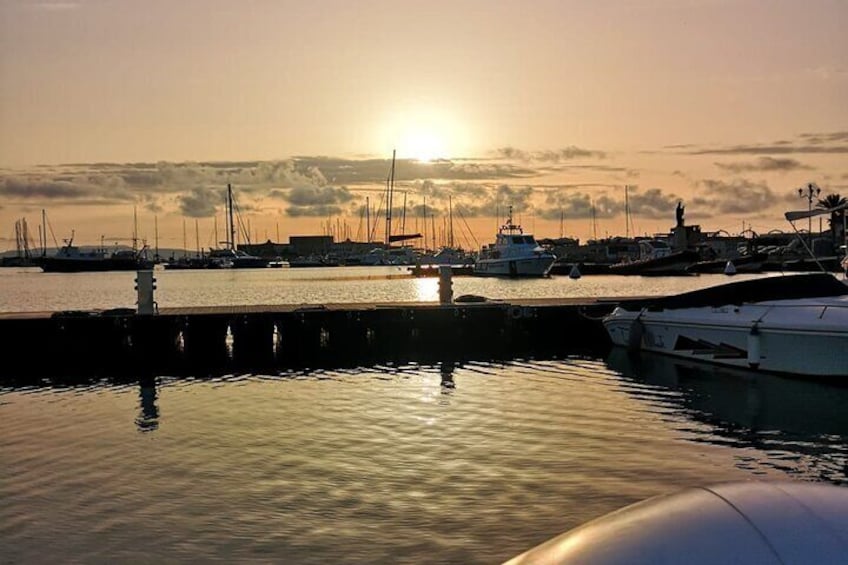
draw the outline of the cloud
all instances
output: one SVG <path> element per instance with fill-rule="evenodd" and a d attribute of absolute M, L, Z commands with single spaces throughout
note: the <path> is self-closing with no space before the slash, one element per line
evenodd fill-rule
<path fill-rule="evenodd" d="M 699 195 L 694 198 L 692 202 L 699 215 L 703 216 L 729 214 L 757 214 L 771 207 L 777 202 L 781 200 L 765 182 L 755 182 L 744 179 L 736 179 L 728 182 L 720 180 L 706 179 L 698 183 L 700 190 Z M 784 201 L 789 197 L 782 197 Z"/>
<path fill-rule="evenodd" d="M 844 142 L 848 142 L 848 131 L 839 131 L 841 132 L 819 133 L 804 133 L 799 136 L 801 138 L 812 144 L 823 144 Z"/>
<path fill-rule="evenodd" d="M 302 186 L 291 189 L 285 198 L 292 204 L 296 206 L 310 206 L 336 204 L 347 202 L 353 198 L 348 188 L 344 187 L 336 188 L 328 186 L 326 187 Z"/>
<path fill-rule="evenodd" d="M 666 147 L 671 149 L 682 148 L 684 154 L 693 155 L 725 155 L 748 154 L 757 155 L 780 154 L 843 154 L 848 153 L 848 132 L 841 131 L 825 133 L 806 133 L 799 135 L 797 140 L 793 141 L 781 140 L 767 144 L 746 144 L 721 147 L 672 146 Z"/>
<path fill-rule="evenodd" d="M 552 163 L 559 163 L 565 161 L 569 161 L 580 158 L 606 158 L 606 153 L 600 151 L 585 149 L 574 146 L 569 146 L 558 150 L 526 151 L 512 147 L 507 146 L 495 150 L 496 157 L 505 159 L 525 161 L 529 162 L 534 161 Z"/>
<path fill-rule="evenodd" d="M 326 216 L 342 214 L 343 206 L 355 198 L 347 187 L 337 187 L 326 186 L 322 187 L 312 186 L 298 186 L 286 192 L 276 191 L 275 195 L 288 201 L 292 205 L 285 209 L 291 217 L 310 216 Z"/>
<path fill-rule="evenodd" d="M 12 197 L 28 199 L 32 198 L 63 199 L 82 198 L 89 197 L 93 194 L 93 190 L 88 190 L 74 183 L 63 180 L 59 181 L 37 178 L 5 177 L 0 184 L 0 193 L 5 197 Z"/>
<path fill-rule="evenodd" d="M 584 191 L 574 192 L 555 191 L 548 194 L 545 201 L 545 206 L 538 214 L 545 219 L 558 220 L 561 212 L 566 218 L 575 219 L 603 218 L 610 218 L 624 214 L 628 206 L 631 214 L 642 218 L 661 219 L 673 216 L 673 211 L 679 198 L 673 193 L 667 193 L 659 188 L 652 188 L 642 191 L 637 187 L 631 186 L 626 200 L 623 189 L 614 192 L 590 193 Z"/>
<path fill-rule="evenodd" d="M 719 168 L 733 173 L 754 172 L 787 172 L 797 170 L 810 170 L 814 168 L 806 165 L 805 165 L 794 159 L 785 158 L 761 157 L 754 162 L 722 163 L 713 163 Z"/>
<path fill-rule="evenodd" d="M 217 206 L 224 202 L 222 192 L 207 188 L 195 188 L 188 193 L 178 197 L 179 208 L 182 215 L 195 218 L 200 218 L 211 217 L 216 214 Z"/>
<path fill-rule="evenodd" d="M 660 219 L 673 217 L 673 212 L 676 205 L 680 198 L 673 193 L 665 193 L 662 189 L 656 188 L 651 188 L 642 193 L 637 189 L 632 189 L 629 196 L 629 206 L 632 215 L 648 218 L 656 219 Z"/>

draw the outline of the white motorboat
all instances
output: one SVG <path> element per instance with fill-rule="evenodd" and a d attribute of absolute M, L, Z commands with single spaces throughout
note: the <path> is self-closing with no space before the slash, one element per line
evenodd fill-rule
<path fill-rule="evenodd" d="M 812 273 L 747 280 L 663 298 L 623 303 L 602 321 L 613 343 L 630 349 L 656 352 L 691 359 L 770 372 L 827 377 L 848 377 L 848 286 L 829 273 Z"/>
<path fill-rule="evenodd" d="M 534 277 L 543 277 L 548 275 L 556 259 L 555 255 L 541 247 L 532 235 L 524 233 L 520 225 L 513 224 L 512 215 L 511 207 L 505 224 L 500 227 L 494 243 L 483 246 L 475 263 L 473 273 L 479 276 Z"/>

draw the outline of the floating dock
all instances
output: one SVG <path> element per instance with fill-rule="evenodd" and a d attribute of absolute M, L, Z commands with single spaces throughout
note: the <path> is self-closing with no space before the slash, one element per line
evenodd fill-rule
<path fill-rule="evenodd" d="M 399 303 L 229 306 L 161 309 L 157 314 L 139 315 L 133 309 L 0 314 L 0 353 L 3 359 L 22 362 L 5 364 L 0 373 L 7 378 L 30 373 L 42 374 L 116 372 L 199 372 L 228 368 L 248 371 L 298 368 L 359 366 L 383 362 L 432 362 L 468 359 L 506 359 L 543 353 L 554 355 L 608 347 L 609 341 L 600 319 L 621 301 L 614 299 L 547 299 L 491 300 L 470 297 L 467 302 L 437 303 Z"/>

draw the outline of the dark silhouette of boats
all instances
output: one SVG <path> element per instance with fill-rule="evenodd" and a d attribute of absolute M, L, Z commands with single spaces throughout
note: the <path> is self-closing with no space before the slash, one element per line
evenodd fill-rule
<path fill-rule="evenodd" d="M 673 251 L 666 241 L 655 239 L 639 241 L 640 251 L 640 258 L 636 260 L 621 262 L 609 266 L 608 270 L 609 274 L 624 275 L 663 276 L 688 275 L 687 268 L 701 258 L 697 251 L 686 249 L 678 251 Z"/>
<path fill-rule="evenodd" d="M 768 258 L 768 253 L 755 253 L 750 255 L 741 255 L 732 259 L 718 259 L 699 261 L 688 266 L 685 270 L 690 273 L 707 274 L 718 274 L 725 273 L 729 262 L 733 264 L 733 273 L 755 273 L 763 271 L 766 262 Z"/>
<path fill-rule="evenodd" d="M 59 250 L 56 255 L 43 257 L 39 261 L 39 265 L 44 272 L 61 272 L 65 273 L 78 272 L 124 271 L 153 269 L 153 262 L 146 257 L 147 248 L 143 246 L 142 250 L 126 249 L 120 249 L 110 252 L 101 247 L 94 250 L 85 251 L 73 245 L 73 231 L 72 236 Z"/>

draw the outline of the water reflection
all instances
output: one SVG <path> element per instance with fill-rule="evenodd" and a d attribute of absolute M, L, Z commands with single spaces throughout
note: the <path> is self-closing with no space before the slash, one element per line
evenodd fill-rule
<path fill-rule="evenodd" d="M 455 388 L 454 375 L 455 365 L 453 361 L 445 361 L 440 364 L 441 384 L 442 392 L 448 394 Z"/>
<path fill-rule="evenodd" d="M 756 454 L 748 450 L 738 457 L 737 466 L 750 470 L 762 464 L 793 474 L 802 474 L 837 483 L 848 483 L 848 412 L 844 408 L 848 403 L 848 388 L 831 383 L 788 378 L 742 370 L 732 369 L 645 353 L 633 355 L 620 348 L 614 348 L 607 358 L 607 366 L 620 374 L 627 380 L 626 391 L 655 407 L 667 408 L 672 405 L 684 417 L 679 420 L 678 429 L 689 434 L 689 439 L 738 448 L 756 448 Z M 701 425 L 691 426 L 692 421 Z"/>
<path fill-rule="evenodd" d="M 157 391 L 155 378 L 144 378 L 139 381 L 140 412 L 135 422 L 139 432 L 150 432 L 158 429 L 159 423 L 159 410 L 156 403 L 157 399 Z"/>

